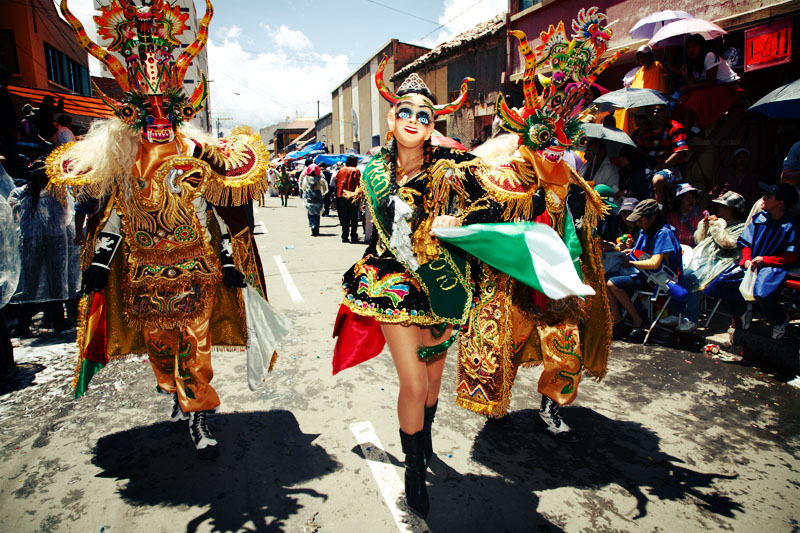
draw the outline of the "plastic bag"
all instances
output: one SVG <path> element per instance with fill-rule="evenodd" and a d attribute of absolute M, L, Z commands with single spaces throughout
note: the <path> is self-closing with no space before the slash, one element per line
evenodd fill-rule
<path fill-rule="evenodd" d="M 265 385 L 267 374 L 271 369 L 273 356 L 280 341 L 288 332 L 292 325 L 288 318 L 275 310 L 255 289 L 248 285 L 242 292 L 245 304 L 247 329 L 247 375 L 249 388 L 254 392 Z"/>
<path fill-rule="evenodd" d="M 741 294 L 745 301 L 755 301 L 754 292 L 754 288 L 757 276 L 757 271 L 751 269 L 747 269 L 742 280 L 740 284 L 739 290 Z"/>

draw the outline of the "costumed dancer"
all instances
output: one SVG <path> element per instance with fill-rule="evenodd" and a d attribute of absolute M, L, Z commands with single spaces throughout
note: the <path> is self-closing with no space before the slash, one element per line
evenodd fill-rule
<path fill-rule="evenodd" d="M 435 118 L 455 111 L 465 100 L 469 78 L 463 81 L 458 100 L 440 107 L 420 77 L 412 73 L 394 94 L 383 81 L 384 59 L 378 67 L 375 82 L 382 96 L 393 104 L 387 116 L 391 139 L 369 162 L 360 180 L 360 191 L 373 217 L 375 229 L 364 256 L 344 274 L 342 282 L 344 297 L 334 328 L 334 336 L 338 336 L 333 361 L 334 373 L 374 357 L 388 344 L 399 378 L 398 414 L 402 447 L 405 454 L 405 481 L 406 499 L 412 510 L 424 516 L 430 511 L 425 481 L 427 463 L 432 455 L 431 428 L 436 410 L 446 352 L 467 316 L 472 299 L 471 267 L 465 253 L 440 243 L 431 233 L 432 228 L 458 226 L 469 221 L 487 221 L 499 215 L 499 206 L 485 199 L 475 175 L 482 167 L 480 160 L 468 153 L 430 144 Z"/>
<path fill-rule="evenodd" d="M 619 52 L 601 64 L 597 64 L 611 36 L 605 17 L 597 8 L 582 9 L 572 24 L 572 39 L 566 37 L 563 21 L 541 33 L 542 44 L 533 52 L 523 31 L 509 32 L 518 39 L 525 62 L 523 82 L 524 108 L 518 113 L 499 94 L 497 108 L 504 129 L 519 135 L 519 147 L 511 161 L 483 177 L 485 190 L 505 207 L 503 220 L 536 222 L 548 225 L 557 232 L 568 249 L 578 275 L 595 290 L 592 296 L 549 299 L 542 288 L 524 284 L 484 265 L 478 301 L 459 340 L 457 403 L 461 406 L 492 418 L 506 416 L 517 371 L 520 366 L 544 365 L 538 388 L 542 396 L 537 424 L 562 441 L 576 441 L 578 437 L 563 420 L 558 407 L 573 402 L 583 370 L 600 380 L 605 374 L 610 342 L 610 323 L 599 242 L 592 236 L 598 220 L 606 209 L 597 193 L 563 160 L 564 151 L 587 144 L 576 116 L 584 94 L 600 72 L 619 57 Z M 538 95 L 534 78 L 536 68 L 546 65 L 553 67 L 550 77 L 538 76 L 544 90 Z"/>
<path fill-rule="evenodd" d="M 83 289 L 90 294 L 82 300 L 78 337 L 80 356 L 75 381 L 76 398 L 84 393 L 92 376 L 112 358 L 146 351 L 157 379 L 157 391 L 173 395 L 172 423 L 188 422 L 193 444 L 201 458 L 218 456 L 218 445 L 207 426 L 206 416 L 219 406 L 219 398 L 212 384 L 211 346 L 245 346 L 248 340 L 242 292 L 248 284 L 265 297 L 263 272 L 243 205 L 266 191 L 267 152 L 259 137 L 246 128 L 235 129 L 229 138 L 215 140 L 185 125 L 201 109 L 208 92 L 205 75 L 190 98 L 181 89 L 187 68 L 206 43 L 213 9 L 209 0 L 195 40 L 175 60 L 171 51 L 181 46 L 176 37 L 186 30 L 187 14 L 163 0 L 139 8 L 125 0 L 114 0 L 95 17 L 100 35 L 113 40 L 107 51 L 93 42 L 62 0 L 61 11 L 76 33 L 80 45 L 107 66 L 125 93 L 122 100 L 116 101 L 94 88 L 117 117 L 94 123 L 84 140 L 57 148 L 47 160 L 51 187 L 65 197 L 70 189 L 75 196 L 92 197 L 106 203 L 97 233 L 88 237 Z M 111 52 L 119 52 L 126 61 L 122 65 Z"/>

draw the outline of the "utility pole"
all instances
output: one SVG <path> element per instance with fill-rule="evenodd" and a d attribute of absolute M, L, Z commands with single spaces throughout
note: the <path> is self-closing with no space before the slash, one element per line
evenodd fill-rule
<path fill-rule="evenodd" d="M 320 117 L 320 102 L 321 101 L 317 100 L 317 119 L 321 118 Z"/>
<path fill-rule="evenodd" d="M 220 122 L 222 121 L 233 120 L 232 118 L 228 117 L 217 117 L 216 121 L 217 133 L 217 137 L 220 138 L 222 137 L 222 133 L 220 127 Z"/>

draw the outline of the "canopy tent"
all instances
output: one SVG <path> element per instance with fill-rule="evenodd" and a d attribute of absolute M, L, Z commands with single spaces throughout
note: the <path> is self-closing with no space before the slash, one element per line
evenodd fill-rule
<path fill-rule="evenodd" d="M 9 93 L 30 101 L 35 108 L 42 100 L 44 96 L 49 95 L 57 100 L 64 98 L 64 113 L 82 116 L 100 118 L 110 118 L 114 116 L 112 110 L 107 106 L 98 98 L 46 90 L 10 85 L 8 88 Z"/>
<path fill-rule="evenodd" d="M 290 152 L 283 158 L 289 160 L 294 160 L 303 158 L 311 154 L 311 152 L 323 150 L 323 143 L 320 141 L 309 145 L 300 150 Z"/>
<path fill-rule="evenodd" d="M 319 164 L 325 163 L 327 166 L 331 166 L 335 164 L 340 163 L 344 164 L 349 156 L 354 155 L 359 158 L 359 163 L 363 162 L 369 159 L 371 157 L 368 155 L 352 154 L 320 154 L 314 159 L 314 163 Z"/>

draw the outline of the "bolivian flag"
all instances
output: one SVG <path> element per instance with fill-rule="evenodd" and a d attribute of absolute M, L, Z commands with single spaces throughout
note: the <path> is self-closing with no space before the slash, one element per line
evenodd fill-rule
<path fill-rule="evenodd" d="M 90 312 L 86 323 L 76 377 L 75 382 L 75 398 L 81 397 L 88 387 L 89 382 L 94 375 L 108 363 L 107 352 L 106 319 L 106 303 L 104 292 L 94 292 L 92 296 Z"/>
<path fill-rule="evenodd" d="M 507 222 L 509 223 L 477 224 L 460 227 L 437 228 L 433 230 L 437 237 L 444 241 L 459 247 L 489 265 L 499 270 L 541 292 L 551 299 L 559 299 L 574 295 L 583 296 L 596 294 L 594 289 L 582 282 L 575 263 L 577 259 L 556 231 L 545 224 L 529 222 Z"/>

